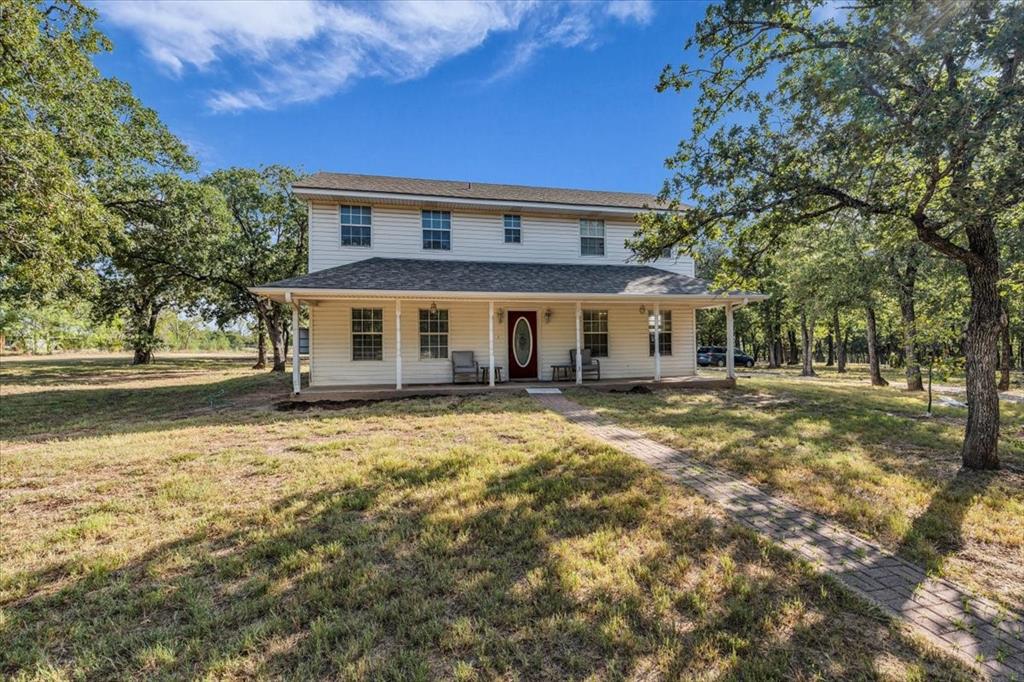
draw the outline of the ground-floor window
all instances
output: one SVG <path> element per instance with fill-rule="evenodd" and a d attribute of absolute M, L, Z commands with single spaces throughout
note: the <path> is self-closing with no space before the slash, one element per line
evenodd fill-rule
<path fill-rule="evenodd" d="M 661 328 L 659 341 L 660 355 L 672 355 L 672 324 L 671 311 L 663 311 L 660 313 L 661 319 Z M 649 314 L 649 352 L 650 356 L 654 356 L 655 315 L 653 312 Z"/>
<path fill-rule="evenodd" d="M 368 360 L 382 360 L 383 338 L 383 311 L 379 308 L 353 308 L 352 313 L 352 357 L 353 361 Z"/>
<path fill-rule="evenodd" d="M 449 321 L 448 310 L 441 310 L 419 309 L 420 358 L 425 359 L 442 359 L 448 357 L 448 343 Z"/>
<path fill-rule="evenodd" d="M 608 310 L 583 310 L 583 347 L 591 350 L 591 357 L 608 357 Z"/>

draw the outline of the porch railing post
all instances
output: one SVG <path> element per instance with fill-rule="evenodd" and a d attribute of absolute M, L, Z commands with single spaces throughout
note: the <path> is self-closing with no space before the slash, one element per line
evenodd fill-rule
<path fill-rule="evenodd" d="M 299 300 L 293 298 L 291 302 L 292 306 L 292 371 L 293 393 L 297 395 L 301 390 L 301 372 L 299 342 Z"/>
<path fill-rule="evenodd" d="M 396 298 L 395 307 L 395 323 L 396 345 L 396 357 L 395 361 L 396 381 L 396 390 L 402 389 L 402 357 L 401 334 L 401 301 Z"/>
<path fill-rule="evenodd" d="M 654 362 L 654 377 L 655 381 L 661 381 L 661 363 L 660 342 L 661 326 L 660 303 L 654 303 L 654 340 L 653 344 Z"/>
<path fill-rule="evenodd" d="M 735 351 L 734 330 L 733 303 L 725 303 L 727 346 L 726 351 L 726 365 L 727 377 L 731 379 L 735 379 Z"/>
<path fill-rule="evenodd" d="M 495 363 L 494 340 L 494 301 L 488 301 L 488 327 L 489 359 L 488 369 L 489 377 L 489 386 L 494 388 L 495 382 Z"/>
<path fill-rule="evenodd" d="M 576 348 L 575 361 L 575 373 L 576 377 L 575 382 L 577 385 L 581 385 L 583 380 L 582 371 L 582 330 L 581 332 L 582 314 L 581 303 L 577 301 L 575 313 Z"/>

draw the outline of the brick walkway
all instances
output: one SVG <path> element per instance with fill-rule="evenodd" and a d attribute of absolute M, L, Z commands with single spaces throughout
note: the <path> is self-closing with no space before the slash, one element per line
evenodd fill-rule
<path fill-rule="evenodd" d="M 651 465 L 726 509 L 741 523 L 765 535 L 838 578 L 845 585 L 889 614 L 900 618 L 933 643 L 977 667 L 986 678 L 997 680 L 1024 680 L 1024 616 L 999 607 L 946 580 L 929 578 L 921 568 L 900 558 L 818 516 L 771 495 L 727 473 L 694 460 L 686 454 L 603 419 L 594 412 L 560 395 L 535 395 L 536 400 L 586 429 L 593 436 Z"/>

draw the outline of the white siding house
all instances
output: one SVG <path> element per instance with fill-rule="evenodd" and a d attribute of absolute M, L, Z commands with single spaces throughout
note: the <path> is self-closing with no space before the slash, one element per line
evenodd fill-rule
<path fill-rule="evenodd" d="M 453 365 L 469 351 L 480 370 L 467 379 L 487 382 L 581 380 L 600 374 L 601 379 L 681 377 L 696 374 L 695 309 L 724 305 L 730 322 L 733 307 L 765 298 L 753 292 L 716 292 L 694 277 L 693 260 L 667 251 L 655 262 L 638 264 L 628 246 L 638 211 L 660 210 L 654 198 L 646 195 L 328 173 L 319 173 L 295 183 L 292 191 L 307 202 L 310 222 L 308 275 L 253 288 L 254 293 L 291 304 L 296 327 L 299 305 L 309 309 L 309 387 L 357 386 L 397 388 L 454 381 Z M 295 392 L 302 390 L 295 362 Z"/>

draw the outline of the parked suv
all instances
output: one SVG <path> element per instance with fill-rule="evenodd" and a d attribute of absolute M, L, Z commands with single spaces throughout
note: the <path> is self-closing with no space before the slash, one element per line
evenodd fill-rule
<path fill-rule="evenodd" d="M 706 346 L 697 348 L 697 359 L 698 365 L 703 367 L 710 366 L 724 367 L 726 363 L 727 351 L 726 347 L 719 347 Z M 740 350 L 734 350 L 734 361 L 736 366 L 753 367 L 755 363 L 753 358 Z"/>

